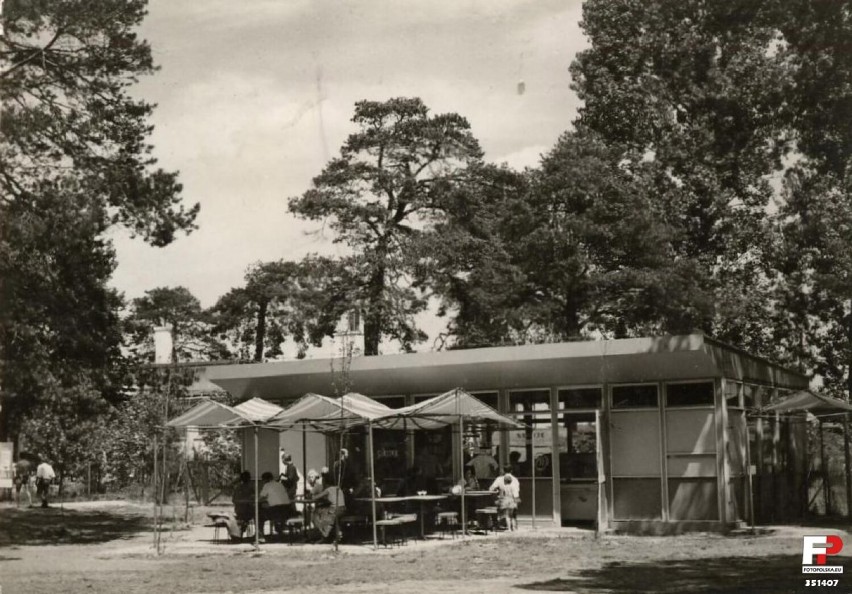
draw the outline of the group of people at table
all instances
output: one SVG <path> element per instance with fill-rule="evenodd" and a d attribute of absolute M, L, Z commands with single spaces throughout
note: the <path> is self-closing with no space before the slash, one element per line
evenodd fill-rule
<path fill-rule="evenodd" d="M 301 524 L 312 543 L 333 542 L 339 529 L 338 519 L 348 514 L 368 517 L 372 515 L 371 492 L 372 478 L 357 473 L 357 465 L 349 460 L 348 451 L 344 449 L 332 470 L 325 466 L 318 472 L 314 469 L 308 470 L 302 496 L 297 495 L 301 476 L 289 453 L 283 451 L 281 471 L 277 479 L 269 472 L 263 472 L 259 486 L 258 503 L 261 543 L 265 534 L 264 525 L 270 523 L 270 533 L 283 534 L 287 521 L 300 516 L 296 505 L 302 505 Z M 491 460 L 483 462 L 480 455 L 467 462 L 464 477 L 448 491 L 447 496 L 460 496 L 463 492 L 475 492 L 482 495 L 485 490 L 494 495 L 499 516 L 506 529 L 513 530 L 517 528 L 517 508 L 520 501 L 520 484 L 508 464 L 499 475 L 499 467 L 493 457 L 486 455 Z M 249 471 L 243 471 L 233 494 L 234 516 L 224 516 L 231 540 L 241 540 L 255 518 L 255 485 Z M 401 488 L 423 496 L 427 493 L 415 471 L 410 474 L 409 484 Z M 472 500 L 467 507 L 467 518 L 473 518 Z M 381 488 L 375 486 L 375 498 L 380 499 L 382 495 Z M 380 502 L 377 513 L 383 515 L 384 511 Z"/>

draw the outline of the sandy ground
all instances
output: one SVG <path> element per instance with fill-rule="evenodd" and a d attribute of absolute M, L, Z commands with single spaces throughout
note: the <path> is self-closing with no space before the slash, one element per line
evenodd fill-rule
<path fill-rule="evenodd" d="M 266 544 L 257 553 L 251 545 L 212 543 L 213 529 L 204 527 L 206 509 L 193 509 L 190 525 L 163 534 L 160 555 L 154 550 L 150 507 L 123 502 L 75 503 L 49 509 L 0 507 L 0 583 L 2 594 L 44 592 L 186 592 L 197 593 L 312 592 L 367 593 L 431 592 L 490 593 L 541 591 L 595 593 L 660 592 L 852 592 L 852 575 L 841 576 L 838 588 L 807 588 L 801 570 L 801 537 L 805 534 L 831 533 L 841 535 L 847 547 L 837 562 L 852 571 L 852 542 L 847 525 L 828 527 L 775 526 L 761 528 L 756 536 L 745 532 L 727 536 L 698 534 L 670 537 L 603 536 L 597 539 L 591 530 L 523 527 L 517 532 L 409 542 L 406 546 L 374 551 L 370 545 L 343 545 L 336 553 L 330 545 Z M 182 520 L 183 509 L 167 509 L 168 516 Z"/>

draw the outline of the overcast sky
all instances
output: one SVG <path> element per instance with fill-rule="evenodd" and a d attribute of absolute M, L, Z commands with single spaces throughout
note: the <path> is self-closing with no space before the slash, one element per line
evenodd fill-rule
<path fill-rule="evenodd" d="M 468 119 L 490 162 L 507 162 L 515 167 L 533 166 L 571 124 L 579 102 L 570 88 L 569 66 L 576 52 L 587 45 L 580 29 L 580 0 L 383 0 L 151 0 L 141 35 L 151 43 L 160 72 L 142 80 L 134 92 L 157 105 L 153 118 L 155 155 L 163 168 L 179 171 L 186 203 L 201 203 L 197 231 L 166 248 L 151 248 L 121 232 L 114 234 L 119 262 L 112 283 L 130 299 L 158 286 L 186 286 L 208 307 L 232 287 L 241 285 L 246 268 L 254 262 L 284 259 L 298 260 L 308 252 L 331 253 L 327 235 L 305 233 L 319 227 L 296 219 L 286 211 L 287 198 L 301 194 L 354 129 L 350 121 L 356 100 L 382 100 L 397 96 L 420 96 L 433 112 L 457 112 Z"/>

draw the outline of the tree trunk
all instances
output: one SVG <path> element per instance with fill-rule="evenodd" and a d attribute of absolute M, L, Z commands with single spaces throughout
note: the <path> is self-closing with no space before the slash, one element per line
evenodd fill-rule
<path fill-rule="evenodd" d="M 368 287 L 368 302 L 364 320 L 364 356 L 374 356 L 379 354 L 379 346 L 381 339 L 381 329 L 383 317 L 383 296 L 385 280 L 385 269 L 384 260 L 380 256 L 379 263 L 371 276 Z"/>
<path fill-rule="evenodd" d="M 257 323 L 255 342 L 254 362 L 261 362 L 263 359 L 263 355 L 265 339 L 267 310 L 268 306 L 268 302 L 262 301 L 258 304 Z"/>
<path fill-rule="evenodd" d="M 564 335 L 563 339 L 572 340 L 579 338 L 580 334 L 580 316 L 577 295 L 572 293 L 566 296 L 563 307 L 563 327 Z"/>

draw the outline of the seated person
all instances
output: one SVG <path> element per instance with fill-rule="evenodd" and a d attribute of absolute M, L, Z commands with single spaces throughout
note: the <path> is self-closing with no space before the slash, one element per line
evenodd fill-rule
<path fill-rule="evenodd" d="M 475 491 L 479 490 L 479 484 L 472 468 L 468 467 L 465 471 L 464 477 L 459 482 L 457 485 L 459 495 L 463 491 Z M 477 504 L 475 498 L 469 498 L 465 500 L 465 516 L 468 521 L 471 521 L 475 519 L 475 511 Z M 452 493 L 456 493 L 455 487 Z"/>
<path fill-rule="evenodd" d="M 479 489 L 479 484 L 475 476 L 474 472 L 470 467 L 465 470 L 464 478 L 460 479 L 458 485 L 466 491 L 475 491 Z"/>
<path fill-rule="evenodd" d="M 321 477 L 324 488 L 315 496 L 311 498 L 315 500 L 315 508 L 313 512 L 313 523 L 318 535 L 317 542 L 333 542 L 336 535 L 337 520 L 345 514 L 346 508 L 343 491 L 335 485 L 332 476 L 325 467 Z"/>
<path fill-rule="evenodd" d="M 306 476 L 306 480 L 304 496 L 306 501 L 313 499 L 323 491 L 323 487 L 319 472 L 314 469 L 309 469 Z M 305 527 L 309 528 L 313 526 L 313 505 L 306 504 L 304 507 L 304 513 Z"/>
<path fill-rule="evenodd" d="M 263 472 L 262 477 L 263 485 L 259 495 L 260 511 L 260 534 L 263 535 L 263 526 L 267 520 L 270 521 L 271 527 L 277 533 L 283 532 L 283 526 L 288 517 L 291 506 L 291 501 L 284 486 L 280 482 L 273 480 L 273 474 L 269 472 Z"/>
<path fill-rule="evenodd" d="M 369 475 L 361 478 L 350 499 L 347 503 L 347 511 L 352 515 L 372 517 L 372 501 L 363 501 L 371 498 L 371 480 Z M 383 508 L 381 503 L 376 503 L 376 517 L 379 518 L 383 517 Z M 375 497 L 381 497 L 381 490 L 377 485 L 375 488 Z"/>
<path fill-rule="evenodd" d="M 235 488 L 233 496 L 234 511 L 239 528 L 240 534 L 244 533 L 250 520 L 254 519 L 255 513 L 255 486 L 251 479 L 251 475 L 249 471 L 243 471 L 240 475 L 240 481 Z"/>

